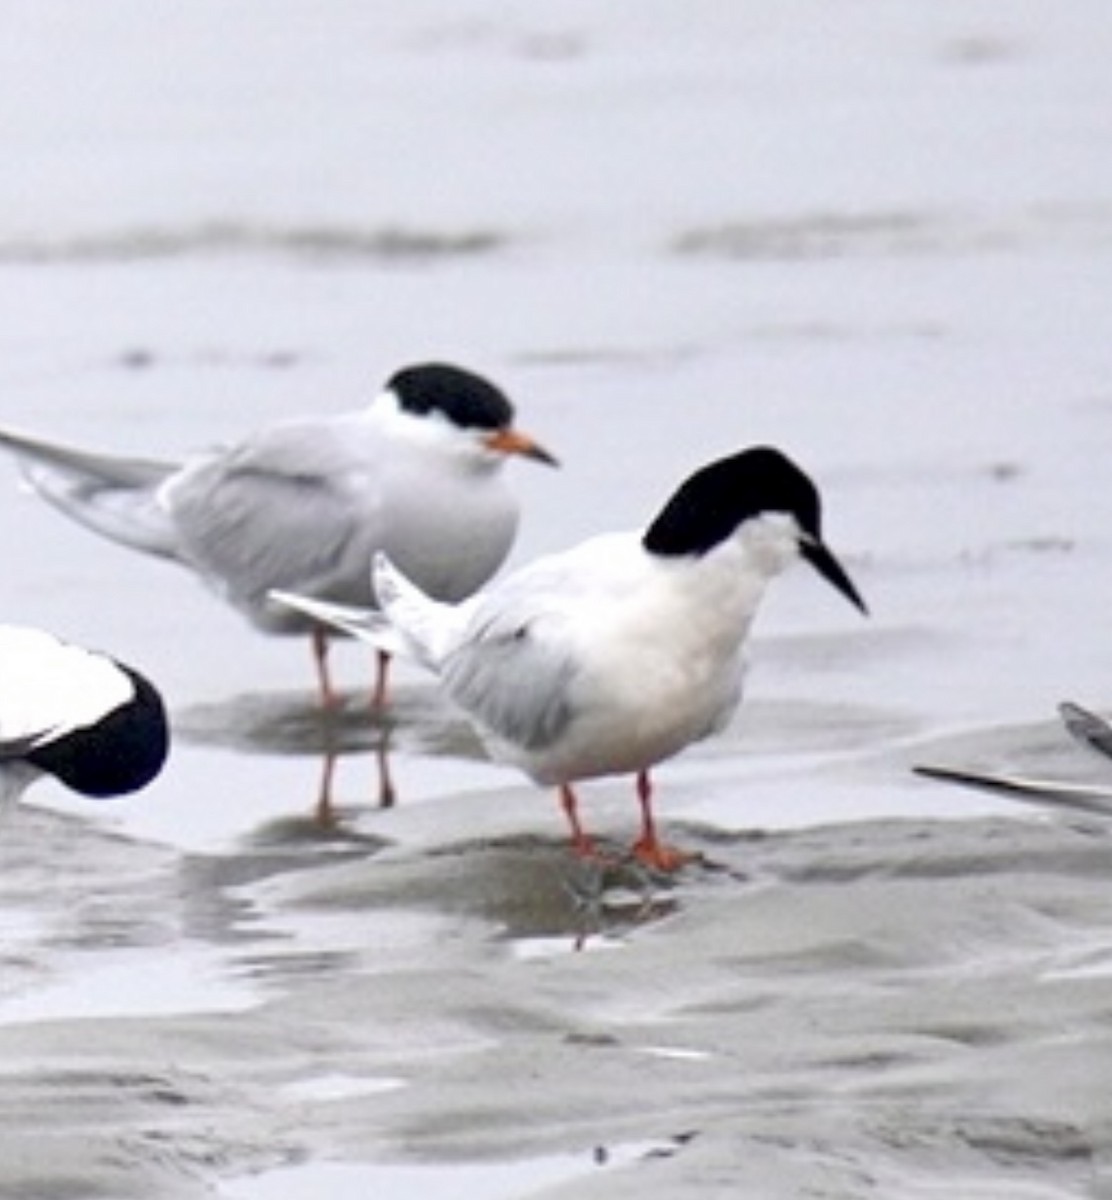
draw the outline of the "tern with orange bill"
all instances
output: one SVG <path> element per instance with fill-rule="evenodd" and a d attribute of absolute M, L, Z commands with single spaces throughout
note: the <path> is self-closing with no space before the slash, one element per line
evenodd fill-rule
<path fill-rule="evenodd" d="M 268 599 L 273 588 L 349 605 L 375 604 L 367 566 L 376 552 L 385 553 L 430 596 L 447 603 L 460 602 L 486 583 L 502 564 L 516 536 L 520 510 L 501 469 L 514 456 L 555 466 L 555 458 L 513 424 L 514 406 L 494 384 L 471 372 L 443 363 L 426 363 L 399 370 L 366 408 L 338 415 L 287 420 L 264 428 L 236 444 L 173 463 L 92 453 L 1 430 L 0 443 L 15 455 L 24 478 L 39 495 L 80 524 L 124 546 L 186 566 L 261 631 L 311 635 L 322 701 L 326 708 L 336 701 L 327 666 L 328 637 L 325 625 Z M 387 657 L 379 653 L 372 705 L 379 709 L 386 701 Z"/>

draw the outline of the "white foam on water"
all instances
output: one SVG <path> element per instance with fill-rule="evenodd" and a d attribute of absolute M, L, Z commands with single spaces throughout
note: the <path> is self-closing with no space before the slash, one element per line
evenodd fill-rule
<path fill-rule="evenodd" d="M 213 953 L 198 945 L 178 944 L 154 966 L 148 954 L 134 951 L 102 954 L 53 982 L 0 1000 L 0 1025 L 50 1021 L 130 1017 L 169 1016 L 205 1012 L 237 1012 L 249 1010 L 261 1000 L 260 992 L 243 981 L 228 977 Z"/>
<path fill-rule="evenodd" d="M 463 1195 L 474 1200 L 511 1200 L 545 1188 L 633 1162 L 658 1148 L 650 1143 L 633 1143 L 625 1145 L 597 1147 L 586 1153 L 551 1155 L 519 1160 L 485 1163 L 392 1164 L 310 1163 L 269 1171 L 223 1183 L 216 1192 L 224 1200 L 302 1200 L 307 1196 L 326 1196 L 331 1200 L 410 1200 L 414 1195 L 426 1200 L 456 1200 Z"/>
<path fill-rule="evenodd" d="M 216 1194 L 226 1200 L 301 1200 L 308 1196 L 326 1196 L 331 1200 L 363 1200 L 372 1195 L 378 1200 L 408 1200 L 419 1195 L 424 1200 L 457 1200 L 461 1196 L 495 1200 L 508 1200 L 540 1188 L 565 1182 L 599 1168 L 584 1156 L 558 1155 L 512 1163 L 481 1164 L 405 1165 L 312 1163 L 276 1170 L 223 1185 Z"/>

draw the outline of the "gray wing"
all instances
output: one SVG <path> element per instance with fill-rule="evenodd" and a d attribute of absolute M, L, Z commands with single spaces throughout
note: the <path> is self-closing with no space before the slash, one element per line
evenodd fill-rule
<path fill-rule="evenodd" d="M 168 484 L 163 497 L 177 529 L 183 554 L 233 601 L 263 607 L 268 590 L 279 589 L 329 597 L 351 604 L 370 604 L 369 553 L 378 499 L 367 461 L 338 430 L 323 422 L 276 426 L 232 451 L 197 462 Z"/>
<path fill-rule="evenodd" d="M 506 578 L 473 602 L 468 622 L 456 648 L 442 659 L 441 672 L 450 696 L 482 726 L 506 742 L 529 751 L 544 750 L 562 735 L 579 711 L 584 691 L 590 687 L 587 670 L 576 655 L 584 614 L 609 605 L 638 581 L 637 573 L 629 574 L 629 536 L 614 533 L 590 539 L 569 551 L 542 558 Z"/>
<path fill-rule="evenodd" d="M 487 732 L 512 745 L 531 751 L 544 749 L 564 732 L 573 714 L 571 691 L 577 672 L 560 634 L 563 623 L 557 614 L 530 612 L 527 604 L 506 607 L 487 621 L 481 608 L 467 638 L 443 662 L 441 672 L 447 694 Z"/>
<path fill-rule="evenodd" d="M 74 449 L 7 431 L 0 431 L 0 444 L 16 456 L 22 475 L 41 497 L 75 521 L 109 539 L 153 555 L 177 558 L 173 527 L 156 501 L 157 488 L 178 469 L 178 464 L 144 459 L 108 456 Z"/>

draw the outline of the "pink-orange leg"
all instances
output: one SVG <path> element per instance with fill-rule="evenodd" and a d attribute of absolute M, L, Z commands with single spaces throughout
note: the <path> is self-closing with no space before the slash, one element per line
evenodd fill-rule
<path fill-rule="evenodd" d="M 639 772 L 636 778 L 637 795 L 641 811 L 641 834 L 632 848 L 632 853 L 637 860 L 654 869 L 666 872 L 678 870 L 693 857 L 661 842 L 658 837 L 651 804 L 652 790 L 649 772 L 646 768 Z"/>
<path fill-rule="evenodd" d="M 579 819 L 576 796 L 569 785 L 563 783 L 559 789 L 559 799 L 571 830 L 571 842 L 573 851 L 578 857 L 595 859 L 599 856 L 593 839 L 585 832 Z"/>
<path fill-rule="evenodd" d="M 339 698 L 332 685 L 328 661 L 329 647 L 329 637 L 323 626 L 314 625 L 311 632 L 312 651 L 317 673 L 321 707 L 325 710 L 335 709 L 339 702 Z"/>
<path fill-rule="evenodd" d="M 316 668 L 321 706 L 327 711 L 339 707 L 340 697 L 332 683 L 329 662 L 330 639 L 328 634 L 322 626 L 317 625 L 311 630 L 312 650 Z M 370 704 L 371 714 L 378 715 L 384 711 L 387 704 L 390 655 L 383 651 L 375 650 L 375 675 Z"/>

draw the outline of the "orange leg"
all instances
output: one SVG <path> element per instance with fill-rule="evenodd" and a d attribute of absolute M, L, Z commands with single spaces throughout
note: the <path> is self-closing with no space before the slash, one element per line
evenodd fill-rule
<path fill-rule="evenodd" d="M 338 707 L 339 698 L 332 686 L 328 662 L 329 642 L 328 634 L 322 626 L 314 625 L 311 632 L 312 650 L 317 673 L 321 706 L 325 711 Z"/>
<path fill-rule="evenodd" d="M 652 788 L 648 769 L 639 772 L 636 779 L 637 792 L 642 821 L 640 836 L 632 848 L 633 856 L 639 861 L 649 867 L 660 871 L 669 872 L 677 870 L 692 859 L 692 855 L 680 851 L 661 842 L 658 838 L 651 804 Z"/>
<path fill-rule="evenodd" d="M 559 799 L 571 830 L 571 842 L 573 851 L 578 857 L 595 859 L 599 856 L 594 842 L 584 830 L 579 819 L 577 800 L 569 784 L 561 784 L 559 790 Z"/>

